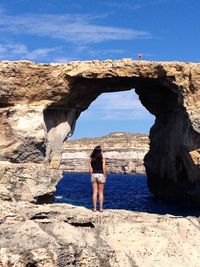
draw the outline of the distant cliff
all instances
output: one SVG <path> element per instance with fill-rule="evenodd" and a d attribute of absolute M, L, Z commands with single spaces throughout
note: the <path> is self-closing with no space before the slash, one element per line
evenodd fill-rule
<path fill-rule="evenodd" d="M 126 133 L 124 132 L 116 132 L 102 137 L 96 138 L 86 138 L 75 140 L 69 140 L 63 145 L 61 166 L 61 170 L 68 172 L 88 172 L 88 163 L 89 157 L 94 147 L 101 144 L 106 159 L 107 173 L 145 173 L 145 169 L 143 163 L 143 159 L 149 148 L 149 140 L 147 135 Z"/>

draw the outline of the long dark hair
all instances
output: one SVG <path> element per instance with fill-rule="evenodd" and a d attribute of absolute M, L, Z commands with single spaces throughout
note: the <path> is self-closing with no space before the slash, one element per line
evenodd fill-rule
<path fill-rule="evenodd" d="M 102 155 L 102 149 L 100 145 L 98 146 L 96 146 L 90 156 L 91 157 L 91 161 L 93 162 L 102 161 L 103 156 Z"/>

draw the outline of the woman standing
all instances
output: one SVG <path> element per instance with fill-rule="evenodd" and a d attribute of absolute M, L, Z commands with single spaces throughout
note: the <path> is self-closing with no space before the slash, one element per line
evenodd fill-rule
<path fill-rule="evenodd" d="M 91 175 L 91 179 L 93 191 L 93 210 L 94 212 L 97 211 L 97 197 L 99 193 L 100 212 L 104 211 L 103 210 L 104 194 L 104 187 L 106 180 L 106 166 L 105 159 L 102 154 L 102 151 L 101 146 L 96 146 L 90 156 L 89 169 L 89 171 Z"/>

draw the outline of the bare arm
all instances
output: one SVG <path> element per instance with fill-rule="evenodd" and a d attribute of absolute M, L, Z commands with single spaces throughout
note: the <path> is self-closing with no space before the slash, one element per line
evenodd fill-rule
<path fill-rule="evenodd" d="M 92 174 L 93 170 L 91 164 L 91 158 L 89 161 L 89 173 Z"/>
<path fill-rule="evenodd" d="M 104 157 L 103 159 L 103 173 L 106 179 L 106 162 Z"/>

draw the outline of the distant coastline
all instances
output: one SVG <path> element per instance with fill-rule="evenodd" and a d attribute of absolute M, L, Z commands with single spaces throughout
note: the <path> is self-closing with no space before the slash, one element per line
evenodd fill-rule
<path fill-rule="evenodd" d="M 123 132 L 115 132 L 109 134 L 105 136 L 94 138 L 85 138 L 74 140 L 68 140 L 63 146 L 62 153 L 61 170 L 66 173 L 71 172 L 73 173 L 88 172 L 88 160 L 91 152 L 96 145 L 101 145 L 106 159 L 107 171 L 109 173 L 115 173 L 138 174 L 145 174 L 145 170 L 143 162 L 144 156 L 148 152 L 149 148 L 149 140 L 148 135 L 140 134 L 135 134 Z"/>

